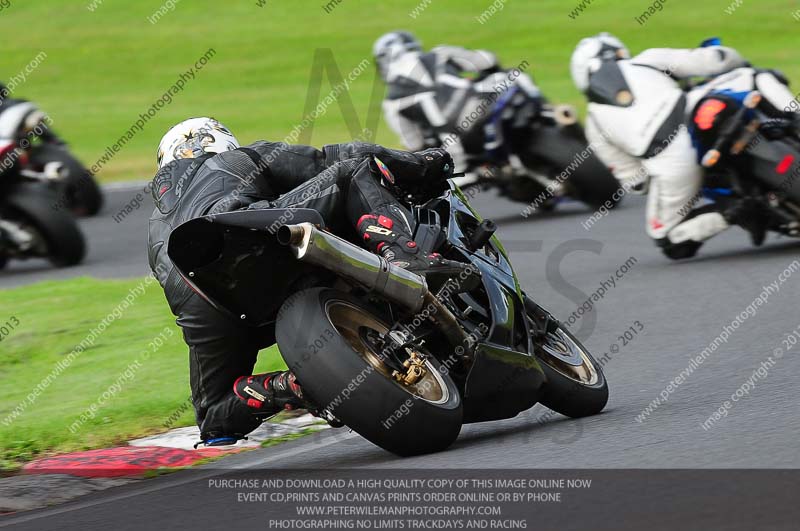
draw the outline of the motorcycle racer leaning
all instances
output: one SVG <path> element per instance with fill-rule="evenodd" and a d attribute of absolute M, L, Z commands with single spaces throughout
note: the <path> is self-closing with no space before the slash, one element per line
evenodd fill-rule
<path fill-rule="evenodd" d="M 28 160 L 27 148 L 31 145 L 28 140 L 27 146 L 19 137 L 20 131 L 35 132 L 40 138 L 61 142 L 59 138 L 49 129 L 49 118 L 34 105 L 26 100 L 7 98 L 9 91 L 5 85 L 0 82 L 0 174 L 4 174 Z M 21 229 L 14 223 L 0 219 L 0 249 L 7 245 L 23 249 L 29 248 L 34 242 L 31 235 Z M 5 259 L 0 252 L 0 270 L 5 265 Z"/>
<path fill-rule="evenodd" d="M 395 264 L 424 274 L 447 266 L 439 256 L 418 257 L 408 220 L 412 217 L 381 182 L 379 172 L 384 164 L 396 178 L 398 186 L 422 196 L 433 196 L 443 189 L 445 180 L 452 175 L 452 159 L 444 149 L 430 149 L 415 154 L 357 142 L 324 146 L 321 150 L 308 146 L 262 141 L 241 147 L 231 131 L 212 118 L 192 118 L 175 125 L 163 136 L 158 149 L 158 171 L 153 180 L 152 192 L 156 207 L 149 222 L 149 261 L 189 346 L 191 391 L 202 442 L 208 445 L 229 444 L 256 428 L 263 420 L 284 408 L 305 407 L 301 389 L 290 371 L 252 375 L 259 350 L 275 343 L 274 330 L 248 327 L 223 315 L 188 287 L 168 257 L 167 244 L 172 229 L 192 218 L 242 209 L 269 208 L 311 208 L 319 212 L 331 230 L 340 234 L 356 231 L 366 248 Z"/>
<path fill-rule="evenodd" d="M 489 118 L 492 106 L 486 103 L 496 101 L 499 95 L 512 87 L 524 92 L 527 97 L 512 98 L 510 108 L 514 109 L 516 118 L 535 116 L 541 104 L 541 92 L 527 74 L 521 72 L 512 80 L 508 73 L 502 69 L 493 53 L 482 50 L 470 50 L 453 46 L 438 46 L 426 53 L 413 35 L 405 31 L 395 31 L 383 35 L 374 42 L 373 53 L 379 73 L 389 89 L 382 105 L 386 121 L 407 149 L 418 150 L 427 147 L 446 147 L 453 157 L 458 168 L 473 171 L 477 163 L 482 163 L 478 156 L 489 153 L 497 166 L 504 166 L 501 132 Z M 469 175 L 457 183 L 466 184 L 470 179 Z"/>
<path fill-rule="evenodd" d="M 749 231 L 755 244 L 760 245 L 765 237 L 765 223 L 742 202 L 724 210 L 714 203 L 697 206 L 704 174 L 684 119 L 705 89 L 703 85 L 686 95 L 678 81 L 694 77 L 712 77 L 731 72 L 730 78 L 747 79 L 750 86 L 743 90 L 761 90 L 765 99 L 780 113 L 789 108 L 792 96 L 781 76 L 775 72 L 751 69 L 736 50 L 715 43 L 697 49 L 649 49 L 632 58 L 622 42 L 607 32 L 581 40 L 571 57 L 571 72 L 574 84 L 589 100 L 586 134 L 595 152 L 612 170 L 625 189 L 648 194 L 646 214 L 646 231 L 668 257 L 678 259 L 692 257 L 705 241 L 736 223 Z"/>

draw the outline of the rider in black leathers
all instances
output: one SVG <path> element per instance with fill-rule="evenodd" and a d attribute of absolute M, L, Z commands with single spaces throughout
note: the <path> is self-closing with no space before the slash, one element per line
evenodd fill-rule
<path fill-rule="evenodd" d="M 275 343 L 269 330 L 248 327 L 221 314 L 187 286 L 167 256 L 167 243 L 171 231 L 183 222 L 204 215 L 246 208 L 310 208 L 319 211 L 330 230 L 340 233 L 356 229 L 368 249 L 401 266 L 423 271 L 432 266 L 431 258 L 418 256 L 411 239 L 410 214 L 382 184 L 374 157 L 380 158 L 397 178 L 398 184 L 419 194 L 433 195 L 442 190 L 444 181 L 452 175 L 452 160 L 445 150 L 433 149 L 413 154 L 358 142 L 325 146 L 321 149 L 261 141 L 242 148 L 222 125 L 210 119 L 198 130 L 208 137 L 230 137 L 225 147 L 186 149 L 186 143 L 172 150 L 184 157 L 163 162 L 164 149 L 159 150 L 160 169 L 153 180 L 152 191 L 156 206 L 149 225 L 149 260 L 189 347 L 192 398 L 202 441 L 208 444 L 229 444 L 256 428 L 263 420 L 284 408 L 304 407 L 301 390 L 290 371 L 252 375 L 258 351 Z M 195 118 L 193 128 L 178 135 L 182 140 L 199 137 Z"/>

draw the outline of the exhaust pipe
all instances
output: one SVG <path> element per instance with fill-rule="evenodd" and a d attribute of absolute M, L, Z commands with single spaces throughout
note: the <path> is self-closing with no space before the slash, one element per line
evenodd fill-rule
<path fill-rule="evenodd" d="M 319 230 L 310 223 L 281 226 L 277 232 L 278 242 L 291 248 L 296 259 L 322 267 L 360 284 L 396 303 L 403 305 L 416 313 L 421 309 L 429 292 L 426 281 L 423 277 L 391 264 L 384 258 L 369 252 L 325 231 Z"/>
<path fill-rule="evenodd" d="M 557 124 L 564 126 L 572 126 L 578 122 L 578 116 L 574 107 L 570 105 L 556 105 L 553 110 L 553 117 Z"/>
<path fill-rule="evenodd" d="M 322 267 L 361 284 L 416 313 L 424 306 L 432 309 L 433 319 L 437 322 L 441 330 L 453 345 L 464 345 L 466 353 L 471 354 L 477 341 L 462 329 L 454 315 L 428 288 L 425 278 L 389 263 L 384 258 L 369 252 L 325 231 L 318 230 L 312 223 L 304 223 L 281 226 L 276 233 L 279 244 L 290 246 L 296 259 Z"/>

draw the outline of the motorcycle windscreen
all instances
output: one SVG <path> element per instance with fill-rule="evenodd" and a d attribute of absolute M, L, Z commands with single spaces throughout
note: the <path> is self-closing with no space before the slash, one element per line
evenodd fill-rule
<path fill-rule="evenodd" d="M 260 326 L 274 321 L 280 306 L 291 293 L 297 281 L 312 272 L 314 268 L 297 261 L 289 249 L 279 244 L 275 235 L 278 227 L 286 224 L 287 212 L 291 212 L 289 224 L 308 222 L 321 227 L 324 223 L 319 213 L 311 209 L 234 211 L 233 212 L 193 219 L 174 229 L 169 237 L 168 254 L 186 282 L 215 308 L 248 325 Z"/>

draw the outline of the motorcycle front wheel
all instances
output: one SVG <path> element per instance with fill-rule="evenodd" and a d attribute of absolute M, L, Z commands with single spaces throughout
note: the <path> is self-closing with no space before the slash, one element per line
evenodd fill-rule
<path fill-rule="evenodd" d="M 327 410 L 346 425 L 377 446 L 401 456 L 411 456 L 444 450 L 457 439 L 462 423 L 462 400 L 458 389 L 442 364 L 432 355 L 413 345 L 392 349 L 380 346 L 379 338 L 391 329 L 364 302 L 343 292 L 325 288 L 313 288 L 295 294 L 282 306 L 276 325 L 276 336 L 279 348 L 290 370 L 294 372 L 305 395 L 320 409 Z M 412 383 L 402 383 L 393 377 L 394 371 L 402 368 L 397 359 L 409 358 L 412 352 L 423 357 L 422 375 Z"/>
<path fill-rule="evenodd" d="M 547 330 L 535 341 L 535 354 L 547 379 L 542 395 L 539 400 L 541 404 L 563 415 L 574 418 L 589 416 L 600 413 L 607 404 L 609 392 L 608 385 L 601 366 L 581 343 L 559 322 L 551 322 Z M 540 319 L 543 312 L 537 304 L 526 296 L 525 303 L 526 312 L 533 321 Z"/>
<path fill-rule="evenodd" d="M 59 184 L 59 193 L 63 194 L 66 204 L 75 216 L 93 216 L 99 213 L 102 208 L 104 201 L 103 193 L 99 185 L 87 169 L 63 146 L 44 143 L 36 146 L 31 153 L 31 163 L 40 168 L 50 162 L 62 162 L 67 174 Z"/>
<path fill-rule="evenodd" d="M 66 267 L 79 264 L 84 258 L 86 253 L 86 245 L 84 237 L 75 219 L 67 212 L 61 209 L 52 207 L 58 202 L 58 197 L 45 187 L 27 184 L 18 188 L 6 198 L 3 208 L 3 215 L 6 219 L 19 223 L 23 229 L 35 235 L 37 243 L 30 255 L 47 258 L 57 267 Z"/>

